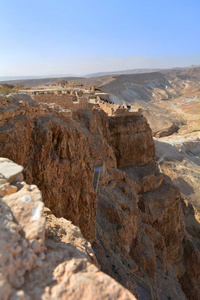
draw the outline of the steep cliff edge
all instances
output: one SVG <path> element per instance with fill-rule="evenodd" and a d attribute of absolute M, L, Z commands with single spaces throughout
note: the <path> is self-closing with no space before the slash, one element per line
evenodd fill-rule
<path fill-rule="evenodd" d="M 155 152 L 150 130 L 146 124 L 146 133 L 141 125 L 142 118 L 135 118 L 131 120 L 127 117 L 116 118 L 111 118 L 111 135 L 110 139 L 116 155 L 118 166 L 123 166 L 120 170 L 125 172 L 120 181 L 120 185 L 116 184 L 117 180 L 111 177 L 107 185 L 102 186 L 99 193 L 98 200 L 97 220 L 102 229 L 102 237 L 105 242 L 109 243 L 109 248 L 114 250 L 114 252 L 121 255 L 121 261 L 125 260 L 129 262 L 129 271 L 139 272 L 152 286 L 158 299 L 167 299 L 168 296 L 172 299 L 184 299 L 184 295 L 180 291 L 180 287 L 179 283 L 181 283 L 181 288 L 189 299 L 198 299 L 199 273 L 198 269 L 200 263 L 198 251 L 191 242 L 191 238 L 186 235 L 181 206 L 181 196 L 179 191 L 173 184 L 169 178 L 160 174 L 155 159 Z M 137 196 L 130 195 L 128 191 L 130 186 Z M 144 144 L 137 138 L 142 134 L 144 137 Z M 110 182 L 114 182 L 111 187 L 112 191 L 108 193 Z M 135 220 L 134 226 L 129 216 L 130 214 Z M 158 292 L 159 288 L 165 290 L 165 294 Z M 136 203 L 138 203 L 138 210 L 133 213 L 133 208 L 137 207 Z M 138 270 L 137 269 L 133 262 L 137 264 Z M 127 233 L 131 238 L 127 238 Z M 191 261 L 191 266 L 187 265 Z M 192 263 L 195 259 L 196 264 Z M 129 129 L 134 126 L 133 130 Z M 187 276 L 189 281 L 186 281 Z"/>
<path fill-rule="evenodd" d="M 73 114 L 73 118 L 67 117 L 61 117 L 56 109 L 52 110 L 37 104 L 26 95 L 15 95 L 3 98 L 1 109 L 0 134 L 0 155 L 11 159 L 24 166 L 26 182 L 37 184 L 42 193 L 44 204 L 49 207 L 57 217 L 64 217 L 70 220 L 75 225 L 79 226 L 85 238 L 92 243 L 98 262 L 102 266 L 102 270 L 114 277 L 134 294 L 135 288 L 136 276 L 142 276 L 146 283 L 151 284 L 155 299 L 185 299 L 185 293 L 188 299 L 198 299 L 199 269 L 199 253 L 185 232 L 179 190 L 174 186 L 169 178 L 160 174 L 155 161 L 155 154 L 154 145 L 150 129 L 144 117 L 134 116 L 121 116 L 109 119 L 107 115 L 100 109 L 80 110 Z M 98 197 L 93 188 L 93 166 L 104 165 L 104 170 L 100 176 Z M 101 240 L 96 240 L 96 228 Z"/>
<path fill-rule="evenodd" d="M 109 124 L 111 139 L 111 144 L 114 150 L 117 161 L 118 167 L 122 167 L 128 165 L 134 164 L 145 165 L 151 161 L 155 161 L 155 148 L 152 136 L 151 130 L 145 118 L 141 116 L 124 115 L 120 115 L 115 117 L 110 117 Z"/>
<path fill-rule="evenodd" d="M 95 231 L 96 197 L 92 185 L 92 171 L 93 165 L 90 159 L 89 150 L 87 146 L 87 138 L 83 133 L 79 123 L 71 119 L 65 120 L 59 117 L 57 113 L 48 111 L 38 105 L 26 94 L 13 97 L 7 97 L 2 104 L 5 113 L 1 115 L 5 117 L 1 122 L 1 156 L 7 157 L 19 164 L 24 166 L 26 182 L 30 184 L 33 182 L 41 189 L 45 205 L 51 209 L 59 217 L 64 217 L 69 218 L 76 225 L 80 227 L 86 238 L 92 241 L 95 239 Z"/>

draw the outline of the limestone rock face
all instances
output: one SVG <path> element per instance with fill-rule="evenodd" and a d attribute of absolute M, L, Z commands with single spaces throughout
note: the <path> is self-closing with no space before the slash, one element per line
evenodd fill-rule
<path fill-rule="evenodd" d="M 115 155 L 113 149 L 110 144 L 110 139 L 109 122 L 107 114 L 103 110 L 99 109 L 95 109 L 92 111 L 86 110 L 82 111 L 78 111 L 74 116 L 75 120 L 79 122 L 81 126 L 82 133 L 86 136 L 87 142 L 87 147 L 89 151 L 90 159 L 95 167 L 97 165 L 102 165 L 104 164 L 106 168 L 112 167 L 116 168 L 117 164 Z"/>
<path fill-rule="evenodd" d="M 57 219 L 49 209 L 45 208 L 41 197 L 41 193 L 35 185 L 26 185 L 26 183 L 15 179 L 14 185 L 17 191 L 0 199 L 0 300 L 9 300 L 22 299 L 26 300 L 35 299 L 105 299 L 128 299 L 132 300 L 136 299 L 131 293 L 120 285 L 113 279 L 99 270 L 96 258 L 89 242 L 84 239 L 79 228 L 75 226 L 69 221 L 63 218 Z M 12 161 L 0 159 L 12 165 Z"/>
<path fill-rule="evenodd" d="M 107 184 L 101 187 L 99 193 L 98 200 L 97 221 L 99 225 L 97 230 L 101 237 L 103 244 L 106 249 L 110 249 L 112 254 L 115 258 L 115 263 L 109 258 L 103 268 L 107 273 L 109 264 L 112 271 L 109 274 L 116 278 L 120 277 L 123 285 L 127 287 L 128 280 L 124 271 L 130 274 L 129 277 L 133 275 L 141 274 L 146 283 L 150 284 L 157 299 L 166 299 L 169 297 L 176 299 L 186 299 L 181 286 L 178 280 L 179 276 L 186 274 L 187 267 L 182 256 L 184 249 L 183 243 L 185 231 L 180 203 L 180 196 L 178 191 L 166 177 L 158 189 L 137 195 L 137 189 L 132 181 L 129 180 L 124 173 L 120 172 L 116 177 L 112 176 L 112 180 Z M 194 275 L 191 275 L 196 283 L 193 286 L 196 292 L 198 291 L 196 284 L 198 280 Z M 97 258 L 99 262 L 102 254 L 96 251 Z M 198 264 L 198 259 L 195 252 L 195 260 Z M 157 284 L 160 286 L 159 291 Z"/>
<path fill-rule="evenodd" d="M 1 131 L 0 140 L 2 146 L 0 152 L 2 156 L 8 157 L 17 163 L 24 166 L 26 182 L 30 184 L 33 182 L 38 185 L 42 192 L 45 205 L 52 209 L 57 216 L 69 218 L 74 224 L 79 226 L 86 237 L 91 241 L 95 239 L 95 231 L 96 197 L 92 184 L 93 174 L 93 164 L 90 158 L 87 146 L 87 138 L 81 130 L 79 123 L 70 119 L 65 122 L 56 113 L 41 111 L 39 106 L 34 107 L 30 106 L 31 100 L 24 116 L 21 109 L 17 110 L 19 104 L 18 100 L 14 101 L 12 96 L 12 106 L 17 115 L 11 119 L 7 117 L 6 113 L 8 109 L 2 109 L 2 114 L 5 118 L 0 125 L 9 129 Z M 6 101 L 11 99 L 8 96 Z M 32 112 L 32 108 L 37 110 Z M 17 99 L 21 96 L 17 95 Z"/>
<path fill-rule="evenodd" d="M 123 167 L 120 169 L 123 170 L 132 181 L 136 183 L 135 186 L 137 193 L 138 194 L 142 194 L 151 191 L 153 191 L 160 187 L 161 184 L 163 180 L 163 176 L 159 171 L 157 164 L 156 165 L 154 161 L 150 161 L 147 165 L 141 166 L 132 165 Z"/>
<path fill-rule="evenodd" d="M 182 196 L 181 201 L 183 211 L 186 228 L 187 232 L 192 236 L 192 239 L 196 246 L 197 246 L 198 250 L 200 250 L 200 214 L 191 203 L 187 202 L 187 200 L 183 197 Z"/>
<path fill-rule="evenodd" d="M 108 170 L 110 177 L 107 184 L 104 184 L 100 189 L 98 198 L 98 202 L 97 221 L 101 228 L 106 228 L 103 234 L 105 240 L 104 242 L 107 246 L 109 248 L 115 247 L 117 253 L 123 252 L 125 256 L 128 255 L 132 241 L 135 236 L 137 232 L 138 224 L 138 215 L 139 213 L 137 204 L 138 200 L 133 188 L 126 178 L 125 174 L 121 172 Z"/>
<path fill-rule="evenodd" d="M 23 167 L 16 164 L 6 159 L 4 159 L 0 158 L 0 171 L 1 177 L 5 179 L 6 181 L 11 182 L 17 177 L 17 175 L 23 171 Z"/>
<path fill-rule="evenodd" d="M 25 272 L 41 265 L 42 261 L 45 257 L 43 252 L 44 248 L 45 230 L 45 219 L 43 215 L 43 209 L 44 205 L 42 201 L 41 193 L 35 185 L 26 186 L 25 182 L 15 181 L 15 183 L 12 183 L 16 190 L 11 195 L 9 192 L 2 198 L 0 198 L 1 214 L 0 222 L 1 232 L 0 250 L 1 256 L 0 255 L 1 275 L 1 294 L 4 298 L 0 299 L 7 299 L 11 292 L 11 287 L 18 289 L 25 283 Z M 2 158 L 0 162 L 11 165 L 13 163 L 6 159 L 4 161 Z M 14 168 L 13 172 L 21 168 L 16 168 L 16 164 L 13 164 Z M 10 185 L 8 180 L 6 184 Z M 4 170 L 1 170 L 4 175 Z"/>
<path fill-rule="evenodd" d="M 154 143 L 152 137 L 152 133 L 148 124 L 145 118 L 141 117 L 122 116 L 124 115 L 113 118 L 113 117 L 110 118 L 109 123 L 111 134 L 111 143 L 116 155 L 118 167 L 121 167 L 133 164 L 144 165 L 151 161 L 155 161 L 155 150 Z"/>
<path fill-rule="evenodd" d="M 58 285 L 54 286 L 50 291 L 50 293 L 45 293 L 45 299 L 72 299 L 90 299 L 88 300 L 99 299 L 136 299 L 133 295 L 122 287 L 115 281 L 110 277 L 98 271 L 98 269 L 93 265 L 89 264 L 86 260 L 82 259 L 74 259 L 69 262 L 61 264 L 55 269 L 54 274 L 54 278 L 58 281 Z M 70 290 L 68 286 L 70 281 Z"/>

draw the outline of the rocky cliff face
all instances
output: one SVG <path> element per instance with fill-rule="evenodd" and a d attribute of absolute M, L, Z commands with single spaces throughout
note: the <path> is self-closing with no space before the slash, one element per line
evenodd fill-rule
<path fill-rule="evenodd" d="M 112 174 L 110 180 L 101 187 L 98 198 L 97 220 L 100 225 L 103 240 L 107 247 L 118 254 L 118 262 L 119 274 L 123 261 L 127 262 L 129 272 L 136 274 L 138 272 L 144 276 L 145 280 L 151 284 L 155 294 L 158 299 L 167 299 L 168 296 L 172 299 L 185 299 L 183 291 L 189 299 L 194 299 L 198 298 L 199 271 L 188 273 L 188 262 L 191 258 L 185 258 L 190 253 L 187 249 L 191 248 L 191 255 L 199 266 L 200 261 L 197 249 L 191 247 L 191 240 L 185 232 L 183 217 L 181 206 L 181 198 L 179 190 L 175 187 L 169 178 L 160 174 L 154 159 L 154 150 L 149 146 L 142 146 L 146 150 L 140 151 L 141 145 L 137 145 L 132 137 L 127 134 L 131 125 L 122 118 L 120 127 L 118 119 L 111 133 L 111 142 L 116 153 L 126 154 L 124 160 L 130 157 L 131 159 L 125 163 L 131 165 L 122 167 L 116 179 Z M 118 164 L 121 164 L 122 155 L 116 155 Z M 185 281 L 186 277 L 194 278 L 189 283 Z M 158 292 L 158 286 L 166 293 Z M 150 141 L 144 139 L 147 145 L 151 145 Z M 138 156 L 135 155 L 135 149 L 138 149 Z M 122 176 L 119 183 L 119 174 Z M 189 293 L 188 286 L 192 287 Z M 194 270 L 197 265 L 193 265 Z M 121 274 L 122 279 L 125 274 Z M 131 157 L 131 149 L 133 154 Z M 115 136 L 118 142 L 115 141 Z M 143 159 L 143 154 L 146 159 Z"/>
<path fill-rule="evenodd" d="M 0 158 L 0 190 L 2 198 L 0 198 L 0 220 L 1 238 L 0 249 L 1 253 L 0 260 L 0 299 L 22 299 L 26 300 L 33 299 L 101 299 L 107 299 L 107 294 L 112 299 L 136 299 L 131 293 L 126 290 L 110 277 L 99 271 L 96 258 L 89 242 L 84 239 L 78 227 L 74 226 L 71 222 L 63 218 L 56 218 L 49 209 L 45 208 L 42 199 L 41 191 L 34 185 L 28 185 L 23 181 L 22 168 L 7 159 Z"/>
<path fill-rule="evenodd" d="M 96 197 L 92 185 L 93 172 L 92 174 L 93 165 L 90 156 L 87 138 L 82 131 L 79 123 L 71 119 L 64 120 L 55 113 L 46 111 L 39 106 L 34 106 L 35 104 L 28 96 L 24 96 L 26 100 L 24 102 L 26 106 L 21 109 L 19 101 L 24 97 L 19 96 L 19 100 L 11 98 L 5 98 L 6 105 L 4 104 L 3 108 L 8 107 L 3 115 L 6 117 L 1 123 L 3 127 L 1 131 L 1 155 L 6 156 L 21 165 L 25 167 L 25 175 L 26 181 L 30 184 L 34 181 L 42 191 L 45 203 L 58 217 L 62 216 L 70 219 L 74 224 L 79 226 L 86 237 L 92 242 L 95 238 L 95 231 Z M 7 117 L 8 112 L 12 118 Z"/>
<path fill-rule="evenodd" d="M 111 117 L 109 123 L 111 134 L 111 144 L 114 150 L 117 161 L 118 167 L 121 167 L 129 165 L 134 164 L 144 165 L 151 161 L 155 161 L 155 148 L 150 128 L 145 118 L 137 116 L 134 117 L 126 115 Z"/>
<path fill-rule="evenodd" d="M 199 269 L 199 253 L 185 231 L 179 190 L 174 186 L 169 178 L 160 174 L 155 161 L 155 151 L 150 129 L 144 117 L 119 116 L 109 120 L 107 116 L 101 109 L 81 110 L 73 114 L 73 118 L 60 117 L 56 110 L 45 110 L 26 95 L 15 95 L 2 99 L 0 128 L 1 156 L 7 157 L 24 166 L 25 179 L 29 184 L 34 183 L 40 187 L 43 197 L 44 204 L 58 217 L 64 217 L 70 220 L 75 225 L 79 226 L 85 238 L 92 243 L 98 262 L 104 271 L 115 278 L 132 292 L 136 293 L 135 288 L 136 276 L 142 277 L 146 284 L 150 284 L 156 299 L 194 299 L 198 299 Z M 93 188 L 93 166 L 104 165 L 104 171 L 100 176 L 98 198 Z M 96 230 L 99 238 L 96 240 Z"/>
<path fill-rule="evenodd" d="M 106 76 L 102 80 L 101 85 L 106 93 L 107 92 L 111 95 L 111 99 L 116 103 L 121 103 L 121 98 L 126 102 L 134 102 L 136 103 L 141 100 L 146 102 L 153 101 L 166 100 L 178 95 L 184 92 L 188 89 L 195 88 L 199 88 L 200 74 L 200 68 L 198 67 L 193 68 L 189 68 L 177 70 L 165 70 L 157 72 L 146 73 L 140 74 L 124 74 L 112 76 L 107 76 L 108 77 L 112 77 L 106 80 Z"/>

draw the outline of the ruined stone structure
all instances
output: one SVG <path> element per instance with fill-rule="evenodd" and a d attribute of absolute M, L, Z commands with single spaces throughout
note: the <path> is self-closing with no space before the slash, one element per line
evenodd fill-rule
<path fill-rule="evenodd" d="M 79 87 L 74 85 L 74 87 L 63 88 L 58 90 L 54 89 L 47 89 L 29 90 L 25 93 L 31 94 L 34 100 L 38 102 L 51 103 L 55 103 L 60 105 L 64 108 L 69 109 L 73 111 L 78 109 L 77 103 L 79 103 L 79 108 L 83 109 L 93 105 L 101 107 L 109 116 L 119 115 L 129 113 L 136 115 L 142 115 L 142 111 L 140 108 L 137 112 L 132 106 L 126 107 L 120 106 L 111 102 L 109 98 L 109 94 L 102 92 L 95 92 L 94 87 L 89 86 L 89 87 L 85 86 Z M 87 104 L 87 100 L 91 104 L 89 105 Z M 74 107 L 72 102 L 76 105 Z"/>
<path fill-rule="evenodd" d="M 126 114 L 134 116 L 142 116 L 142 110 L 140 109 L 137 111 L 131 109 L 119 107 L 119 105 L 109 103 L 104 101 L 99 98 L 99 95 L 95 100 L 94 95 L 90 95 L 86 97 L 84 97 L 84 93 L 81 91 L 71 91 L 70 94 L 62 94 L 58 95 L 52 94 L 46 94 L 34 95 L 32 98 L 38 102 L 50 104 L 54 103 L 58 104 L 64 108 L 69 109 L 73 112 L 78 110 L 79 109 L 86 109 L 94 107 L 99 107 L 103 109 L 109 116 L 126 115 Z"/>

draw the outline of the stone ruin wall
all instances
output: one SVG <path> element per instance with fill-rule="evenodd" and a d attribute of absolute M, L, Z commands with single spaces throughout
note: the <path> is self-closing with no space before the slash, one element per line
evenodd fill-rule
<path fill-rule="evenodd" d="M 91 109 L 94 107 L 99 107 L 104 110 L 108 116 L 118 116 L 126 114 L 137 116 L 142 116 L 142 109 L 136 110 L 131 105 L 129 108 L 110 102 L 109 95 L 108 93 L 99 92 L 95 93 L 94 89 L 90 86 L 87 93 L 82 89 L 67 90 L 51 91 L 44 91 L 46 92 L 38 91 L 34 92 L 34 96 L 32 93 L 32 98 L 39 103 L 46 103 L 52 105 L 54 103 L 61 106 L 62 108 L 71 110 L 72 113 L 80 109 Z"/>
<path fill-rule="evenodd" d="M 137 111 L 132 107 L 132 105 L 130 109 L 126 107 L 126 108 L 121 107 L 119 104 L 109 103 L 111 102 L 106 102 L 100 99 L 100 97 L 95 98 L 97 99 L 91 99 L 92 102 L 98 104 L 100 108 L 104 110 L 108 115 L 109 116 L 114 116 L 127 115 L 125 114 L 137 116 L 142 116 L 142 110 L 140 107 Z"/>
<path fill-rule="evenodd" d="M 101 100 L 97 99 L 96 101 L 98 101 L 95 103 L 98 103 L 100 107 L 101 108 L 110 116 L 112 116 L 114 113 L 114 111 L 118 106 L 118 105 L 113 105 L 112 104 L 112 108 L 110 104 L 105 103 Z M 116 108 L 115 106 L 116 106 L 117 106 Z"/>
<path fill-rule="evenodd" d="M 71 91 L 71 93 L 69 94 L 63 94 L 59 95 L 53 94 L 46 94 L 34 95 L 33 98 L 36 102 L 41 103 L 45 103 L 52 106 L 53 103 L 60 106 L 65 109 L 71 110 L 71 112 L 75 112 L 80 109 L 91 109 L 99 107 L 105 111 L 108 115 L 109 116 L 118 116 L 127 114 L 137 116 L 141 116 L 142 114 L 142 110 L 138 108 L 138 111 L 134 110 L 131 106 L 131 109 L 125 108 L 119 108 L 119 104 L 117 104 L 106 102 L 99 97 L 100 96 L 95 97 L 95 95 L 88 94 L 86 98 L 84 95 L 82 91 Z"/>
<path fill-rule="evenodd" d="M 116 104 L 110 104 L 105 102 L 98 98 L 96 99 L 88 99 L 84 97 L 78 97 L 74 95 L 65 94 L 61 95 L 50 94 L 32 95 L 32 99 L 36 101 L 34 107 L 30 107 L 28 101 L 29 103 L 30 95 L 26 94 L 18 94 L 17 97 L 19 99 L 18 103 L 19 109 L 12 109 L 10 108 L 5 110 L 0 119 L 8 118 L 9 117 L 13 117 L 19 114 L 26 114 L 30 112 L 36 112 L 42 115 L 52 111 L 62 117 L 71 118 L 73 113 L 79 110 L 88 109 L 92 110 L 93 108 L 97 108 L 99 107 L 105 111 L 109 116 L 118 117 L 128 114 L 128 115 L 141 116 L 143 112 L 139 109 L 138 111 L 133 111 L 126 108 L 117 108 L 120 106 Z M 10 101 L 9 97 L 3 97 L 1 104 L 4 110 Z"/>
<path fill-rule="evenodd" d="M 71 110 L 71 112 L 75 112 L 80 109 L 86 109 L 91 108 L 92 105 L 89 103 L 87 98 L 83 97 L 79 97 L 80 93 L 76 92 L 78 93 L 68 94 L 57 95 L 53 94 L 46 94 L 36 95 L 32 96 L 35 101 L 40 104 L 43 103 L 42 105 L 46 104 L 46 107 L 52 107 L 54 103 L 55 105 L 53 106 L 59 106 L 62 108 L 69 110 Z"/>
<path fill-rule="evenodd" d="M 36 102 L 40 103 L 40 102 L 49 104 L 51 103 L 55 103 L 58 105 L 62 106 L 63 108 L 72 110 L 73 106 L 73 101 L 76 101 L 77 99 L 75 95 L 63 94 L 64 95 L 46 94 L 43 94 L 39 95 L 34 95 L 32 96 L 33 98 Z"/>

